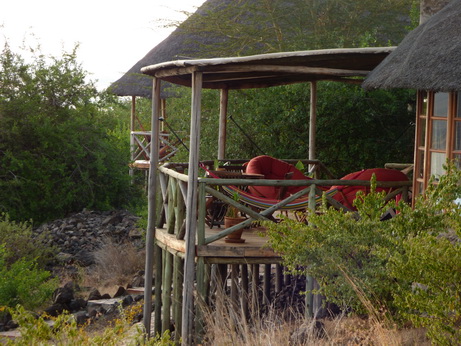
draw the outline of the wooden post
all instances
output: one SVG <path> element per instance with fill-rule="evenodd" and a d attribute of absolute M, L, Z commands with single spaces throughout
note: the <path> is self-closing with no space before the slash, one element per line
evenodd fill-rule
<path fill-rule="evenodd" d="M 182 300 L 183 290 L 182 288 L 183 284 L 184 264 L 183 259 L 178 256 L 174 256 L 174 265 L 173 288 L 173 316 L 175 323 L 175 342 L 178 343 L 180 339 L 182 327 Z"/>
<path fill-rule="evenodd" d="M 221 89 L 220 94 L 220 108 L 219 123 L 218 156 L 218 160 L 222 160 L 225 158 L 226 152 L 227 127 L 227 123 L 228 101 L 228 89 Z"/>
<path fill-rule="evenodd" d="M 278 294 L 279 293 L 282 291 L 283 287 L 283 273 L 282 266 L 281 264 L 277 264 L 275 265 L 276 273 L 275 290 Z"/>
<path fill-rule="evenodd" d="M 170 327 L 171 311 L 171 291 L 173 264 L 173 255 L 169 251 L 165 250 L 164 252 L 165 258 L 165 262 L 164 269 L 165 267 L 163 278 L 164 278 L 162 288 L 162 304 L 163 312 L 162 331 L 162 335 L 167 329 L 168 331 Z"/>
<path fill-rule="evenodd" d="M 195 265 L 195 250 L 196 228 L 197 222 L 196 217 L 197 213 L 197 187 L 198 175 L 199 153 L 200 127 L 201 107 L 202 76 L 202 72 L 193 72 L 192 77 L 192 91 L 191 114 L 190 141 L 188 180 L 188 189 L 186 205 L 186 234 L 185 239 L 186 245 L 185 262 L 184 285 L 184 299 L 182 311 L 182 321 L 183 325 L 182 332 L 182 339 L 184 344 L 188 345 L 192 344 L 193 332 L 193 315 L 194 303 L 193 299 L 194 291 Z"/>
<path fill-rule="evenodd" d="M 256 310 L 259 304 L 258 287 L 259 289 L 259 264 L 253 264 L 252 267 L 252 310 L 254 311 L 258 311 Z"/>
<path fill-rule="evenodd" d="M 135 127 L 136 107 L 136 96 L 132 96 L 131 110 L 130 119 L 130 157 L 131 161 L 133 161 L 135 157 L 135 141 L 133 131 L 135 131 Z M 132 182 L 133 184 L 134 169 L 130 166 L 129 173 L 132 178 Z"/>
<path fill-rule="evenodd" d="M 270 306 L 271 294 L 270 290 L 271 286 L 271 264 L 265 264 L 264 267 L 263 287 L 263 288 L 265 303 Z"/>
<path fill-rule="evenodd" d="M 246 264 L 242 264 L 241 267 L 241 281 L 242 285 L 241 296 L 241 304 L 243 313 L 245 320 L 245 322 L 248 322 L 249 316 L 248 300 L 249 294 L 249 290 L 248 269 L 248 265 Z"/>
<path fill-rule="evenodd" d="M 309 136 L 309 157 L 308 155 L 309 160 L 314 160 L 316 156 L 316 114 L 317 92 L 317 85 L 315 81 L 310 82 L 310 113 Z M 311 165 L 310 164 L 309 171 L 315 166 Z"/>
<path fill-rule="evenodd" d="M 154 249 L 156 208 L 157 180 L 158 173 L 157 170 L 157 165 L 159 157 L 159 126 L 160 96 L 160 79 L 154 78 L 153 83 L 151 133 L 151 150 L 149 176 L 148 193 L 148 222 L 146 238 L 145 282 L 144 305 L 143 322 L 147 335 L 150 336 L 150 330 L 152 307 L 152 288 Z M 160 282 L 162 276 L 157 276 L 157 272 L 156 277 L 157 282 Z"/>

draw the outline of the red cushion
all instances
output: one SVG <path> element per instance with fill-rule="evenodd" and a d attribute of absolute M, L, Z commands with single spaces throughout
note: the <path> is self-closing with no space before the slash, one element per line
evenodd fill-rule
<path fill-rule="evenodd" d="M 290 180 L 307 180 L 312 178 L 307 177 L 293 165 L 290 164 L 283 161 L 266 155 L 262 155 L 254 158 L 249 161 L 246 167 L 246 173 L 253 174 L 260 174 L 264 175 L 264 179 L 270 179 L 281 180 L 285 179 L 285 175 L 290 172 L 294 172 Z M 265 186 L 249 186 L 249 190 L 252 194 L 266 198 L 277 199 L 281 187 Z M 299 187 L 287 187 L 287 194 L 292 194 L 305 188 L 301 186 Z"/>
<path fill-rule="evenodd" d="M 377 181 L 408 181 L 408 177 L 403 173 L 397 170 L 381 168 L 375 168 L 373 169 L 366 169 L 361 171 L 350 173 L 345 176 L 340 180 L 370 180 L 374 173 Z M 354 210 L 353 203 L 354 200 L 358 191 L 363 191 L 367 194 L 370 190 L 369 187 L 361 186 L 332 186 L 331 189 L 336 189 L 339 191 L 332 197 L 336 200 L 340 202 L 347 207 Z M 389 193 L 393 188 L 377 188 L 376 192 L 385 191 Z"/>

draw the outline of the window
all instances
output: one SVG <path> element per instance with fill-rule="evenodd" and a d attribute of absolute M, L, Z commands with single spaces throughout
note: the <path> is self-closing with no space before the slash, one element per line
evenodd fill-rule
<path fill-rule="evenodd" d="M 457 161 L 457 166 L 461 168 L 461 93 L 439 93 L 420 91 L 418 93 L 416 134 L 415 157 L 414 192 L 417 194 L 425 190 L 432 175 L 435 179 L 444 173 L 443 165 L 446 163 L 447 158 Z"/>

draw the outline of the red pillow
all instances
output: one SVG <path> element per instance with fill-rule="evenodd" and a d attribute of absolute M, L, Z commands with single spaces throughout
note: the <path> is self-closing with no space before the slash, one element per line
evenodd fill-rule
<path fill-rule="evenodd" d="M 408 177 L 403 173 L 395 169 L 375 168 L 373 169 L 366 169 L 361 171 L 350 173 L 345 176 L 340 180 L 364 180 L 369 181 L 374 173 L 377 181 L 408 181 Z M 364 186 L 332 186 L 331 189 L 336 189 L 339 191 L 332 197 L 350 209 L 356 210 L 353 206 L 353 202 L 356 197 L 356 193 L 359 191 L 369 192 L 371 188 Z M 377 188 L 376 192 L 385 191 L 389 193 L 393 188 Z"/>
<path fill-rule="evenodd" d="M 307 177 L 293 165 L 290 164 L 283 161 L 266 155 L 262 155 L 254 158 L 249 161 L 246 167 L 246 173 L 253 174 L 260 174 L 264 175 L 264 179 L 284 180 L 287 173 L 294 172 L 290 180 L 308 180 L 312 178 Z M 267 198 L 275 199 L 279 196 L 280 187 L 268 186 L 249 186 L 250 193 L 259 196 Z M 296 193 L 306 187 L 300 186 L 298 187 L 287 187 L 287 193 L 290 194 Z"/>

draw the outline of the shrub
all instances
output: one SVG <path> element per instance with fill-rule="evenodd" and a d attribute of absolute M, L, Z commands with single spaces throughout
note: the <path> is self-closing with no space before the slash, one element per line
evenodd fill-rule
<path fill-rule="evenodd" d="M 12 307 L 21 304 L 30 310 L 39 307 L 49 299 L 58 285 L 58 279 L 50 279 L 51 274 L 47 271 L 39 269 L 36 262 L 22 258 L 14 262 L 10 266 L 6 262 L 6 255 L 4 246 L 0 246 L 0 306 L 7 306 Z"/>
<path fill-rule="evenodd" d="M 46 244 L 47 243 L 46 234 L 34 236 L 33 233 L 31 224 L 28 222 L 17 222 L 10 220 L 9 215 L 3 212 L 0 216 L 0 242 L 4 247 L 4 259 L 7 265 L 10 265 L 21 258 L 30 261 L 35 261 L 40 266 L 46 265 L 51 259 L 54 253 L 54 249 Z"/>
<path fill-rule="evenodd" d="M 127 165 L 129 161 L 129 133 L 127 128 L 122 128 L 114 116 L 107 95 L 98 92 L 92 82 L 87 82 L 87 74 L 77 62 L 76 51 L 65 53 L 59 58 L 37 55 L 31 63 L 26 63 L 21 57 L 5 46 L 0 57 L 0 191 L 0 211 L 8 212 L 13 220 L 25 220 L 44 221 L 86 208 L 105 209 L 122 206 L 132 198 L 134 190 L 130 183 Z"/>
<path fill-rule="evenodd" d="M 429 337 L 436 343 L 453 344 L 460 340 L 461 304 L 458 294 L 461 290 L 461 206 L 458 201 L 461 197 L 461 172 L 448 164 L 446 174 L 431 184 L 424 195 L 417 198 L 413 208 L 403 203 L 384 203 L 381 195 L 373 192 L 366 196 L 361 195 L 355 202 L 358 212 L 358 219 L 351 213 L 345 213 L 324 207 L 321 214 L 308 214 L 308 225 L 286 219 L 279 225 L 268 224 L 270 241 L 275 250 L 282 253 L 286 265 L 293 270 L 301 266 L 320 282 L 320 290 L 329 300 L 359 312 L 366 312 L 355 292 L 354 285 L 358 286 L 366 299 L 372 302 L 377 311 L 390 311 L 396 319 L 411 321 L 414 325 L 427 328 Z M 380 216 L 389 207 L 396 208 L 397 216 L 387 221 L 380 221 Z M 355 282 L 352 286 L 349 277 Z"/>

